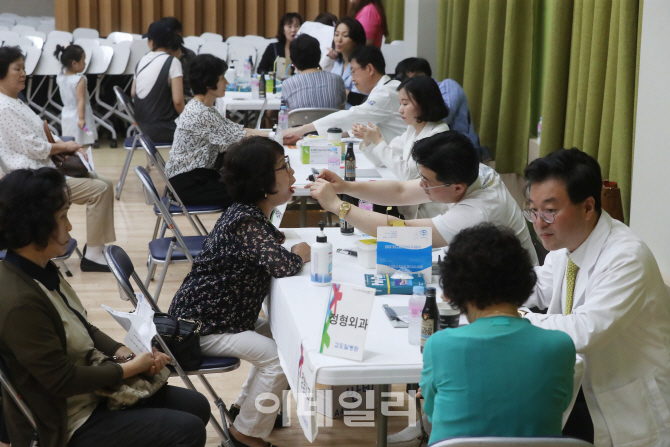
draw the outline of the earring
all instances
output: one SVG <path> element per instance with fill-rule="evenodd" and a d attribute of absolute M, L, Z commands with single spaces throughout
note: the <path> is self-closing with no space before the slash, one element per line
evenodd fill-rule
<path fill-rule="evenodd" d="M 267 193 L 266 194 L 265 192 L 264 197 L 267 198 Z"/>

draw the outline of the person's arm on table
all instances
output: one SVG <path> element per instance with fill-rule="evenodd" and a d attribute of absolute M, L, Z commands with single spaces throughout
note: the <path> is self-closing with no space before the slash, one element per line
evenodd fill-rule
<path fill-rule="evenodd" d="M 296 244 L 289 253 L 259 222 L 249 220 L 238 227 L 236 232 L 237 236 L 245 248 L 244 250 L 251 260 L 257 265 L 261 266 L 266 269 L 269 274 L 276 278 L 293 276 L 299 272 L 305 263 L 310 261 L 310 254 L 309 245 L 305 243 Z"/>
<path fill-rule="evenodd" d="M 401 220 L 395 217 L 366 210 L 360 208 L 352 205 L 350 209 L 344 217 L 344 220 L 364 232 L 373 236 L 377 236 L 377 228 L 381 226 L 388 226 L 388 221 Z M 317 182 L 306 185 L 310 190 L 312 197 L 318 200 L 321 206 L 327 211 L 329 211 L 339 216 L 340 210 L 340 205 L 344 202 L 338 198 L 332 185 L 324 180 L 318 178 Z M 442 235 L 438 232 L 431 219 L 418 219 L 405 221 L 405 226 L 418 227 L 428 227 L 432 229 L 432 243 L 434 247 L 441 247 L 447 245 Z M 402 183 L 400 182 L 373 182 L 376 183 Z"/>
<path fill-rule="evenodd" d="M 293 127 L 286 130 L 282 132 L 283 139 L 285 144 L 295 144 L 303 135 L 307 133 L 316 131 L 313 123 L 309 123 L 298 127 Z"/>

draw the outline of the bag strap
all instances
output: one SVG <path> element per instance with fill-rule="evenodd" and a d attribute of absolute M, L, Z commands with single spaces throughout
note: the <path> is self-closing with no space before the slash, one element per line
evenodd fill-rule
<path fill-rule="evenodd" d="M 150 61 L 143 67 L 138 72 L 137 69 L 138 66 L 136 66 L 135 73 L 135 78 L 145 69 L 152 63 L 156 60 L 163 55 L 169 56 L 169 54 L 167 53 L 163 53 L 155 57 Z M 139 66 L 139 61 L 138 64 Z"/>

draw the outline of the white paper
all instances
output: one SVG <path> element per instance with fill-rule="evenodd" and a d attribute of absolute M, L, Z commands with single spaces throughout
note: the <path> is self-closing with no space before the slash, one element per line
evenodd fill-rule
<path fill-rule="evenodd" d="M 284 204 L 279 206 L 274 209 L 270 219 L 271 223 L 278 229 L 280 228 L 281 222 L 282 220 L 287 207 L 287 203 Z"/>
<path fill-rule="evenodd" d="M 316 388 L 316 370 L 309 360 L 308 352 L 303 342 L 301 345 L 301 354 L 298 367 L 298 389 L 296 398 L 297 404 L 296 412 L 301 426 L 306 437 L 311 442 L 313 442 L 318 432 L 317 415 Z"/>
<path fill-rule="evenodd" d="M 297 34 L 298 37 L 301 34 L 307 34 L 315 38 L 319 41 L 319 46 L 324 49 L 332 47 L 333 43 L 335 28 L 331 26 L 326 25 L 316 22 L 310 22 L 308 21 L 303 23 Z"/>
<path fill-rule="evenodd" d="M 152 338 L 158 334 L 153 320 L 154 312 L 150 305 L 146 301 L 141 293 L 136 293 L 137 301 L 137 306 L 135 311 L 130 313 L 116 311 L 105 305 L 102 305 L 127 332 L 123 343 L 137 355 L 146 352 L 152 353 Z"/>
<path fill-rule="evenodd" d="M 89 146 L 86 151 L 86 156 L 88 157 L 88 161 L 81 152 L 76 152 L 76 153 L 83 163 L 86 168 L 90 171 L 95 171 L 91 147 Z"/>

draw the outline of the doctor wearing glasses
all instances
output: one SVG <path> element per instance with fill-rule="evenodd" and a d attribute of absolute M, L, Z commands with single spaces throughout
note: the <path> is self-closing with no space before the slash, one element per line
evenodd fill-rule
<path fill-rule="evenodd" d="M 407 220 L 403 222 L 407 226 L 432 228 L 433 247 L 447 246 L 461 230 L 486 222 L 494 223 L 511 229 L 529 254 L 534 265 L 539 262 L 522 212 L 495 171 L 479 162 L 476 150 L 469 139 L 459 131 L 445 131 L 415 142 L 411 155 L 420 172 L 420 179 L 402 181 L 346 182 L 331 171 L 323 170 L 316 181 L 305 186 L 325 210 L 332 212 L 367 234 L 376 235 L 377 227 L 388 225 L 386 215 L 361 209 L 338 198 L 337 194 L 344 194 L 381 205 L 390 206 L 419 205 L 424 203 L 437 202 L 449 204 L 449 211 L 432 218 Z M 389 216 L 392 221 L 399 219 Z"/>

